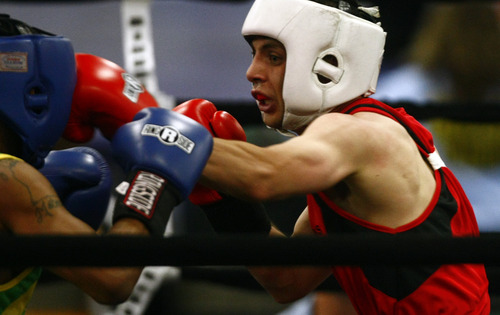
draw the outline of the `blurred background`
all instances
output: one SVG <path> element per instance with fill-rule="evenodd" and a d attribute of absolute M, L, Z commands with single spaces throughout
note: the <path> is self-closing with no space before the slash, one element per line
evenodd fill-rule
<path fill-rule="evenodd" d="M 381 1 L 359 1 L 366 5 L 379 5 L 382 16 L 382 25 L 388 34 L 385 54 L 375 98 L 394 106 L 403 106 L 433 132 L 440 154 L 461 182 L 474 207 L 481 232 L 500 232 L 500 28 L 500 1 Z M 239 32 L 252 1 L 193 0 L 23 1 L 0 1 L 0 12 L 50 32 L 66 36 L 72 40 L 76 52 L 89 53 L 111 60 L 138 77 L 164 107 L 172 107 L 184 100 L 192 98 L 206 98 L 233 114 L 242 122 L 250 142 L 263 145 L 286 141 L 284 137 L 264 127 L 250 93 L 250 84 L 244 76 L 251 59 L 250 48 Z M 36 291 L 30 314 L 216 314 L 319 314 L 312 311 L 313 297 L 308 297 L 296 305 L 279 305 L 272 301 L 242 268 L 152 268 L 142 294 L 122 308 L 106 308 L 96 305 L 72 286 L 48 276 Z M 201 213 L 189 204 L 183 204 L 174 212 L 170 230 L 176 234 L 211 233 Z M 298 197 L 267 204 L 271 217 L 286 233 L 291 233 L 295 219 L 305 206 L 305 199 Z M 490 268 L 492 296 L 497 296 L 500 278 L 495 278 L 497 268 Z M 106 153 L 108 143 L 98 134 L 90 144 Z M 493 299 L 494 311 L 498 311 L 496 299 Z"/>

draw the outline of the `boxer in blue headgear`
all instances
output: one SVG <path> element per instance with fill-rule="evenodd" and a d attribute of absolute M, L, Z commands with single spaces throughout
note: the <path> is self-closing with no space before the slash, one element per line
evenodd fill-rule
<path fill-rule="evenodd" d="M 96 218 L 102 208 L 106 211 L 112 183 L 110 171 L 105 159 L 94 149 L 82 147 L 50 151 L 63 132 L 69 119 L 73 96 L 89 99 L 85 93 L 74 94 L 76 76 L 74 51 L 69 40 L 38 29 L 4 15 L 0 15 L 0 235 L 80 235 L 95 236 L 100 223 Z M 136 115 L 136 120 L 118 129 L 112 143 L 120 162 L 130 174 L 131 183 L 122 182 L 121 191 L 127 192 L 117 204 L 109 234 L 150 235 L 162 236 L 173 207 L 184 199 L 196 182 L 211 151 L 212 137 L 203 126 L 181 115 L 162 108 Z M 130 296 L 143 268 L 76 268 L 54 267 L 48 269 L 81 289 L 99 303 L 114 304 L 124 301 Z M 27 267 L 37 263 L 32 261 L 21 261 L 19 266 L 0 267 L 0 314 L 24 314 L 41 272 L 41 267 Z M 125 103 L 132 107 L 119 103 L 123 110 L 130 112 L 136 108 L 135 104 Z M 102 87 L 104 80 L 92 80 L 93 86 Z M 114 89 L 118 99 L 122 99 L 122 89 Z M 10 253 L 0 252 L 2 258 Z M 154 190 L 144 192 L 143 187 Z M 82 110 L 82 102 L 77 109 Z"/>
<path fill-rule="evenodd" d="M 11 18 L 7 15 L 1 13 L 0 18 L 0 83 L 0 118 L 2 122 L 12 129 L 23 142 L 19 157 L 36 167 L 42 166 L 43 160 L 62 134 L 69 117 L 73 92 L 76 82 L 76 70 L 74 52 L 71 42 L 64 37 L 54 35 Z"/>

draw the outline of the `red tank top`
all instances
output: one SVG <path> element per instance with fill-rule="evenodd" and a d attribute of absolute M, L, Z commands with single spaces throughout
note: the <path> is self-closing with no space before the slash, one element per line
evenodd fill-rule
<path fill-rule="evenodd" d="M 449 265 L 405 266 L 381 266 L 363 265 L 354 267 L 332 266 L 333 274 L 350 299 L 359 314 L 484 314 L 490 314 L 490 302 L 486 273 L 483 265 L 467 264 Z M 308 209 L 311 226 L 318 235 L 329 235 L 354 233 L 377 234 L 405 234 L 410 235 L 427 234 L 462 236 L 479 236 L 479 231 L 473 210 L 460 184 L 451 172 L 441 161 L 436 152 L 430 132 L 401 108 L 396 109 L 373 99 L 365 98 L 351 104 L 341 111 L 350 115 L 359 112 L 375 112 L 393 119 L 406 128 L 424 158 L 428 159 L 435 169 L 436 189 L 431 203 L 420 217 L 406 225 L 393 229 L 367 222 L 348 213 L 335 204 L 322 193 L 308 195 Z"/>

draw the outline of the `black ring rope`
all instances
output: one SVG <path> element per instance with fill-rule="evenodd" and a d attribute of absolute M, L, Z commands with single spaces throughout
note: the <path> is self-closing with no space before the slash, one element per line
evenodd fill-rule
<path fill-rule="evenodd" d="M 500 123 L 500 103 L 492 102 L 480 102 L 476 103 L 462 102 L 445 103 L 439 102 L 429 102 L 422 104 L 415 103 L 408 101 L 400 101 L 396 102 L 385 102 L 392 107 L 403 107 L 411 115 L 416 119 L 422 121 L 440 118 L 456 121 L 478 123 Z M 242 124 L 262 124 L 261 117 L 255 102 L 216 100 L 210 100 L 216 105 L 218 109 L 226 111 L 230 113 Z M 177 101 L 178 105 L 188 99 L 181 99 Z"/>
<path fill-rule="evenodd" d="M 40 266 L 222 266 L 251 265 L 347 265 L 373 264 L 396 265 L 429 264 L 481 263 L 500 266 L 500 233 L 484 233 L 479 237 L 434 237 L 427 235 L 402 236 L 396 235 L 364 236 L 344 235 L 325 237 L 272 238 L 240 235 L 228 237 L 196 236 L 174 236 L 163 238 L 124 236 L 5 236 L 0 239 L 0 251 L 2 255 L 0 262 L 1 267 Z"/>

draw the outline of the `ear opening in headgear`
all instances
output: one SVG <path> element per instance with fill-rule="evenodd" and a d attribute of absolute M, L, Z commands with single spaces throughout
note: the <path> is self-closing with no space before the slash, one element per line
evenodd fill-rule
<path fill-rule="evenodd" d="M 337 68 L 338 68 L 339 64 L 338 60 L 336 56 L 331 54 L 328 54 L 324 56 L 320 59 L 327 63 Z M 327 84 L 333 81 L 333 80 L 337 81 L 333 83 L 337 83 L 340 78 L 333 79 L 325 76 L 321 74 L 317 73 L 317 77 L 320 83 L 325 84 Z"/>
<path fill-rule="evenodd" d="M 334 50 L 329 50 L 320 55 L 316 61 L 314 65 L 313 72 L 316 76 L 317 81 L 322 85 L 326 85 L 337 84 L 341 79 L 344 73 L 341 56 L 339 53 Z"/>
<path fill-rule="evenodd" d="M 38 117 L 45 114 L 48 110 L 49 104 L 49 99 L 48 94 L 43 87 L 39 86 L 34 86 L 29 89 L 29 91 L 26 96 L 27 100 L 26 101 L 26 107 L 31 115 Z"/>

